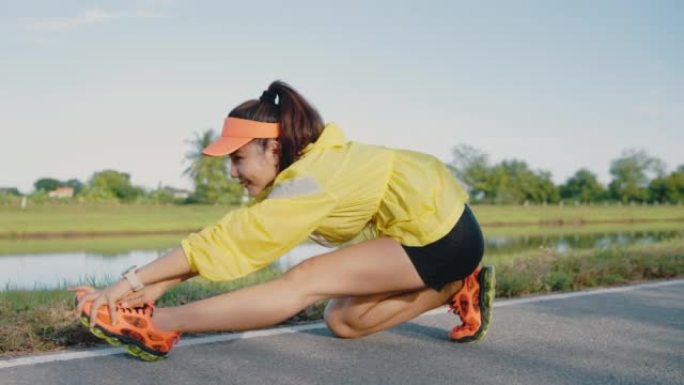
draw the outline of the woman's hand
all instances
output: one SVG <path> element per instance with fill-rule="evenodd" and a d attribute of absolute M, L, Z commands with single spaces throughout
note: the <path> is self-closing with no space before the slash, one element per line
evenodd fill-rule
<path fill-rule="evenodd" d="M 113 325 L 117 323 L 116 305 L 122 297 L 128 294 L 131 290 L 130 284 L 126 280 L 122 280 L 102 290 L 97 290 L 89 286 L 84 286 L 69 288 L 67 290 L 76 292 L 83 291 L 87 293 L 78 301 L 77 310 L 77 314 L 81 314 L 82 310 L 86 303 L 93 301 L 89 315 L 91 327 L 95 325 L 95 319 L 98 309 L 102 306 L 108 306 L 111 320 Z"/>
<path fill-rule="evenodd" d="M 137 307 L 142 306 L 145 304 L 153 304 L 158 298 L 162 296 L 169 287 L 173 285 L 174 282 L 164 281 L 144 287 L 142 290 L 135 292 L 130 292 L 124 295 L 117 303 L 121 303 L 125 307 Z"/>
<path fill-rule="evenodd" d="M 125 296 L 132 292 L 132 288 L 128 281 L 124 279 L 102 290 L 97 290 L 88 286 L 84 286 L 69 288 L 70 291 L 83 292 L 87 293 L 78 301 L 77 310 L 79 315 L 87 302 L 93 302 L 89 315 L 90 325 L 94 326 L 97 310 L 102 306 L 108 306 L 112 324 L 116 324 L 116 304 L 121 302 L 126 297 L 129 306 L 158 298 L 169 287 L 162 285 L 157 286 L 152 283 L 160 283 L 164 282 L 170 285 L 177 283 L 184 279 L 197 275 L 197 273 L 192 271 L 182 248 L 179 247 L 170 251 L 163 256 L 135 271 L 139 280 L 150 288 L 149 293 L 145 292 L 141 298 L 136 296 L 129 298 Z"/>

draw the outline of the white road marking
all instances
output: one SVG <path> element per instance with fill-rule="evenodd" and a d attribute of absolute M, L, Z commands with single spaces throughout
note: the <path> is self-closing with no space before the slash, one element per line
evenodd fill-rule
<path fill-rule="evenodd" d="M 554 294 L 507 300 L 499 300 L 493 304 L 495 308 L 566 299 L 594 295 L 617 293 L 649 288 L 656 288 L 684 284 L 684 279 L 673 280 L 639 284 L 619 287 L 598 289 L 576 292 Z M 259 330 L 237 333 L 223 334 L 183 339 L 176 348 L 211 343 L 293 333 L 310 330 L 327 328 L 323 321 L 301 325 Z M 42 354 L 4 360 L 0 360 L 0 369 L 60 361 L 90 358 L 124 353 L 123 348 L 100 348 L 83 351 Z M 444 314 L 445 309 L 441 307 L 425 313 L 419 317 L 440 314 Z"/>

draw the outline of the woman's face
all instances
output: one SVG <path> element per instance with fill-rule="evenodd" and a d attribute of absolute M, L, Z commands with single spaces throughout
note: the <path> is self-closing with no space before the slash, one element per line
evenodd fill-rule
<path fill-rule="evenodd" d="M 267 187 L 271 185 L 278 173 L 279 157 L 279 143 L 275 140 L 269 140 L 265 149 L 258 140 L 253 140 L 230 155 L 231 167 L 231 177 L 238 179 L 240 183 L 247 191 L 249 196 L 253 197 L 259 194 Z"/>

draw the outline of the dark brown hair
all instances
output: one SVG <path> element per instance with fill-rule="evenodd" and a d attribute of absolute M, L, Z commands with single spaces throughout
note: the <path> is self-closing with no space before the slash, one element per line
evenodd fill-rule
<path fill-rule="evenodd" d="M 287 84 L 279 80 L 271 83 L 262 99 L 254 99 L 244 102 L 232 110 L 228 116 L 233 117 L 271 123 L 280 123 L 280 135 L 277 139 L 280 145 L 280 151 L 279 170 L 284 170 L 298 159 L 302 151 L 307 145 L 316 141 L 322 132 L 323 126 L 323 121 L 317 110 L 303 98 L 300 94 Z M 255 139 L 260 141 L 264 150 L 269 139 Z M 275 95 L 279 100 L 275 103 Z"/>

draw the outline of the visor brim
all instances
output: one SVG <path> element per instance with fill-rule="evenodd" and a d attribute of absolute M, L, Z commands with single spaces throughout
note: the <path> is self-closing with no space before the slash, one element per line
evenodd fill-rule
<path fill-rule="evenodd" d="M 223 156 L 228 155 L 236 151 L 243 146 L 252 140 L 252 138 L 223 137 L 222 137 L 220 137 L 201 151 L 203 154 L 209 156 Z"/>

